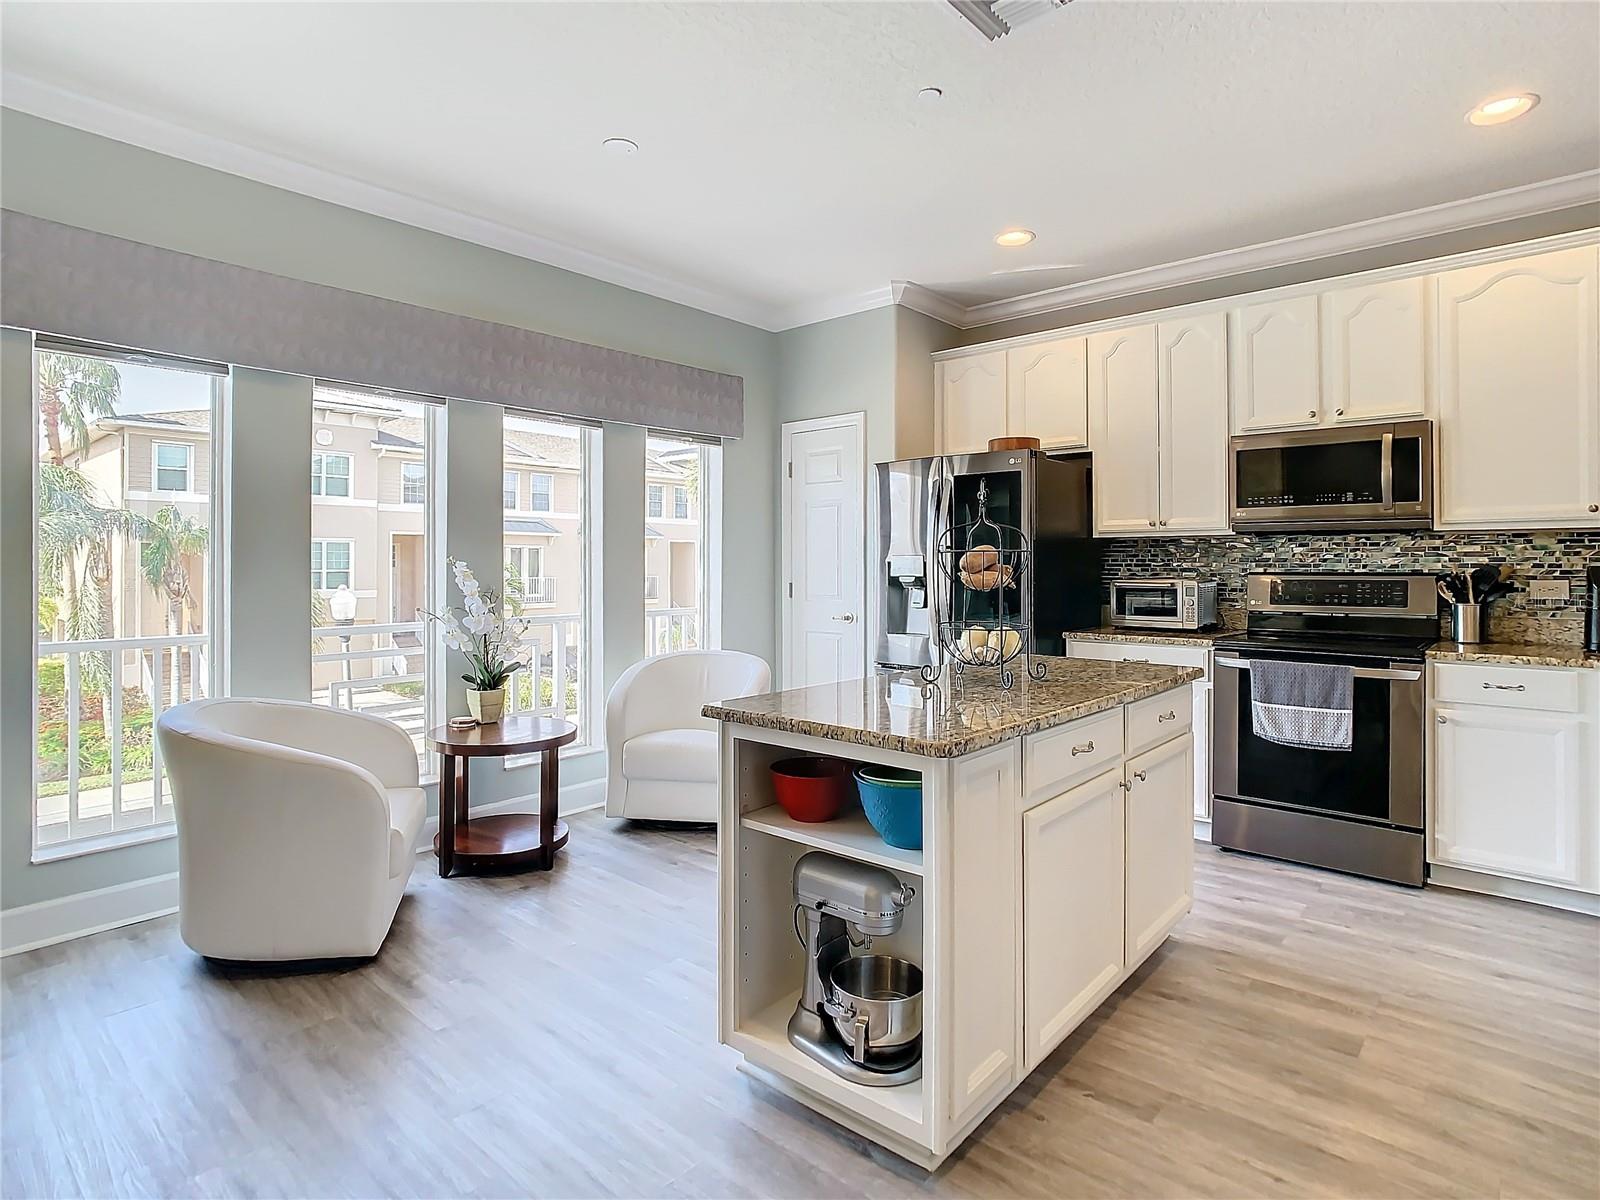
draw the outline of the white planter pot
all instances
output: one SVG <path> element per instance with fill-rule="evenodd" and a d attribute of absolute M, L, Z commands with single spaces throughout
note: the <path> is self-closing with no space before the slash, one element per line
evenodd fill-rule
<path fill-rule="evenodd" d="M 485 691 L 479 691 L 468 689 L 467 698 L 469 713 L 481 724 L 489 724 L 498 722 L 502 715 L 504 703 L 504 688 Z"/>

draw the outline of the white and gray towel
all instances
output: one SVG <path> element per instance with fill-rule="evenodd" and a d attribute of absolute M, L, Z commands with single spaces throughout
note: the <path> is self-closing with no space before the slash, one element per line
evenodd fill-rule
<path fill-rule="evenodd" d="M 1353 741 L 1353 668 L 1335 664 L 1251 659 L 1252 730 L 1256 736 L 1278 744 L 1299 748 L 1350 751 Z"/>

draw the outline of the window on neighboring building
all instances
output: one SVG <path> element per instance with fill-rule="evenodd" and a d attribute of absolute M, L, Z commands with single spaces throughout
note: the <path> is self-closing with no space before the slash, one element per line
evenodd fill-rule
<path fill-rule="evenodd" d="M 530 664 L 508 684 L 508 704 L 515 711 L 562 717 L 579 725 L 579 744 L 591 742 L 593 630 L 590 623 L 589 465 L 597 452 L 599 430 L 559 422 L 520 416 L 508 411 L 503 420 L 503 452 L 507 461 L 537 462 L 542 469 L 529 473 L 529 509 L 505 514 L 503 535 L 506 552 L 508 614 L 520 631 L 523 660 Z"/>
<path fill-rule="evenodd" d="M 345 539 L 313 539 L 311 546 L 311 582 L 314 590 L 331 592 L 341 588 L 352 589 L 352 565 L 354 554 L 354 541 Z"/>
<path fill-rule="evenodd" d="M 505 511 L 516 511 L 518 507 L 518 473 L 513 471 L 504 471 L 503 476 L 503 507 Z"/>
<path fill-rule="evenodd" d="M 153 446 L 154 464 L 154 490 L 160 492 L 186 493 L 190 491 L 193 450 L 192 444 L 157 442 Z"/>
<path fill-rule="evenodd" d="M 535 512 L 552 512 L 553 504 L 554 477 L 548 474 L 537 473 L 530 476 L 530 509 Z"/>
<path fill-rule="evenodd" d="M 718 484 L 719 448 L 686 439 L 651 433 L 646 442 L 645 617 L 647 654 L 715 646 L 710 585 L 712 528 L 706 519 L 706 490 Z M 659 529 L 648 522 L 663 517 L 667 489 L 671 488 L 672 518 L 691 524 L 665 524 Z"/>
<path fill-rule="evenodd" d="M 312 457 L 311 480 L 311 491 L 314 496 L 349 497 L 352 468 L 352 456 L 346 453 L 314 452 Z"/>
<path fill-rule="evenodd" d="M 426 468 L 422 462 L 402 462 L 401 467 L 402 503 L 423 505 L 426 495 Z"/>
<path fill-rule="evenodd" d="M 438 476 L 431 463 L 443 406 L 391 393 L 318 383 L 312 392 L 316 426 L 323 435 L 336 428 L 343 451 L 313 450 L 313 493 L 345 496 L 355 475 L 385 503 L 376 508 L 313 503 L 310 530 L 312 617 L 309 639 L 313 702 L 385 717 L 410 734 L 425 772 L 432 764 L 422 736 L 439 715 L 434 701 L 429 641 L 418 610 L 438 608 L 430 593 L 438 567 L 431 488 Z M 324 492 L 317 492 L 317 459 L 321 457 Z"/>
<path fill-rule="evenodd" d="M 210 433 L 227 382 L 224 371 L 131 362 L 115 353 L 40 351 L 36 356 L 37 502 L 34 542 L 37 599 L 32 849 L 41 860 L 168 834 L 173 818 L 172 797 L 152 730 L 162 710 L 215 693 L 218 679 L 212 597 L 217 584 L 211 533 L 221 513 L 209 491 L 216 457 Z M 181 428 L 184 441 L 169 440 Z"/>

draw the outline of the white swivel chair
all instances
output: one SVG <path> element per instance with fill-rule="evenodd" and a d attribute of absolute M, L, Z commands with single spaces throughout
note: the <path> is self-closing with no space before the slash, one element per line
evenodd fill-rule
<path fill-rule="evenodd" d="M 415 748 L 401 728 L 376 717 L 300 702 L 220 698 L 184 703 L 162 714 L 156 733 L 173 792 L 178 836 L 181 935 L 190 948 L 208 958 L 254 961 L 371 957 L 379 951 L 407 883 L 426 811 Z"/>
<path fill-rule="evenodd" d="M 608 817 L 693 822 L 716 822 L 718 814 L 719 753 L 716 723 L 700 715 L 703 704 L 763 693 L 771 689 L 771 669 L 761 657 L 741 652 L 705 650 L 667 654 L 637 662 L 621 675 L 609 694 L 606 709 L 607 778 L 606 811 Z"/>

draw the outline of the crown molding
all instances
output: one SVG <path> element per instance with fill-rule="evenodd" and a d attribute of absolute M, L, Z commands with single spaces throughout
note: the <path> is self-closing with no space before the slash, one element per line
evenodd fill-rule
<path fill-rule="evenodd" d="M 23 74 L 4 73 L 4 107 L 257 182 L 500 251 L 770 331 L 782 328 L 778 307 L 661 274 L 652 268 L 612 258 L 401 192 L 145 115 Z"/>
<path fill-rule="evenodd" d="M 895 281 L 892 285 L 893 302 L 958 328 L 965 328 L 968 311 L 964 306 L 924 286 L 908 281 Z"/>
<path fill-rule="evenodd" d="M 1589 171 L 1414 210 L 1085 281 L 1005 300 L 967 307 L 962 328 L 974 328 L 1016 318 L 1045 314 L 1087 303 L 1118 298 L 1359 252 L 1503 221 L 1539 215 L 1600 200 L 1600 171 Z"/>
<path fill-rule="evenodd" d="M 779 332 L 888 306 L 895 303 L 892 285 L 887 284 L 867 290 L 810 300 L 788 305 L 778 311 L 776 322 L 769 327 Z"/>

